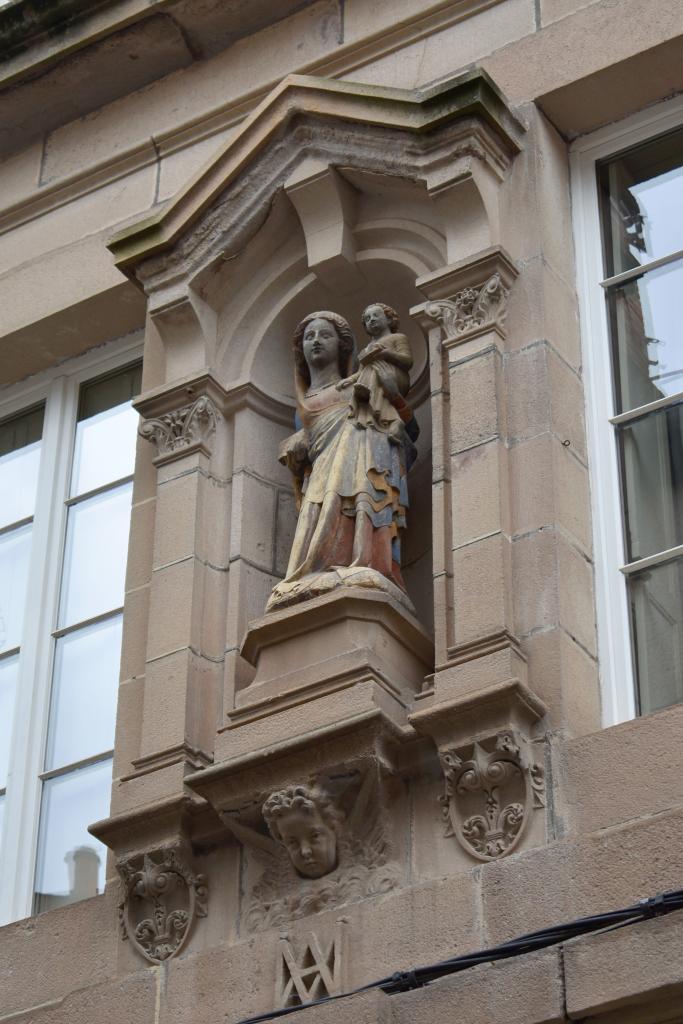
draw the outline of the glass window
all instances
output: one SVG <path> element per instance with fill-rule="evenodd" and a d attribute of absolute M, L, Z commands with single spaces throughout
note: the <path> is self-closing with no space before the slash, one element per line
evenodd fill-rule
<path fill-rule="evenodd" d="M 627 586 L 637 707 L 643 714 L 683 700 L 683 385 L 683 325 L 679 312 L 683 279 L 683 128 L 651 140 L 598 164 L 598 180 L 603 229 L 604 287 L 611 347 L 615 415 L 612 420 L 620 462 L 621 499 L 626 563 L 621 567 Z"/>
<path fill-rule="evenodd" d="M 24 635 L 27 589 L 40 461 L 45 406 L 40 405 L 0 422 L 0 850 L 2 845 L 7 794 L 10 783 L 10 757 L 14 728 L 19 666 Z"/>
<path fill-rule="evenodd" d="M 86 374 L 82 364 L 98 365 L 91 355 L 77 361 L 70 373 L 67 363 L 30 393 L 43 396 L 23 413 L 0 420 L 0 863 L 0 924 L 104 891 L 106 849 L 88 833 L 88 825 L 108 815 L 121 645 L 122 613 L 138 417 L 131 403 L 142 383 L 139 363 L 118 368 L 110 350 L 95 357 L 107 372 Z M 49 494 L 59 495 L 59 505 L 49 507 Z"/>
<path fill-rule="evenodd" d="M 80 386 L 67 510 L 60 603 L 55 642 L 48 738 L 44 761 L 43 790 L 34 907 L 37 911 L 99 893 L 103 888 L 106 850 L 87 833 L 87 824 L 106 816 L 108 810 L 121 644 L 121 625 L 132 492 L 132 476 L 138 419 L 131 402 L 140 385 L 140 369 L 137 365 Z"/>

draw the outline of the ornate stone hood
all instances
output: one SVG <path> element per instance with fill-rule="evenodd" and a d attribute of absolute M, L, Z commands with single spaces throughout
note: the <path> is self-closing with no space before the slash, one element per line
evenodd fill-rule
<path fill-rule="evenodd" d="M 174 198 L 155 213 L 114 236 L 109 244 L 119 269 L 143 282 L 148 293 L 170 277 L 195 272 L 220 256 L 225 259 L 240 250 L 265 219 L 273 198 L 304 159 L 311 158 L 328 167 L 350 167 L 424 182 L 431 196 L 468 175 L 502 177 L 520 147 L 523 128 L 490 78 L 482 70 L 473 70 L 422 90 L 402 90 L 299 75 L 287 76 L 243 123 L 203 169 Z M 489 190 L 480 182 L 482 195 Z"/>

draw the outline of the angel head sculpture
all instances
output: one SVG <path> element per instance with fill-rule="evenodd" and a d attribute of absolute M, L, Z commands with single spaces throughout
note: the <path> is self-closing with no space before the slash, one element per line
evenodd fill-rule
<path fill-rule="evenodd" d="M 263 816 L 274 839 L 284 846 L 296 871 L 306 878 L 319 878 L 334 870 L 338 861 L 338 838 L 343 818 L 342 812 L 336 807 L 327 793 L 317 786 L 291 785 L 270 795 L 263 805 Z"/>

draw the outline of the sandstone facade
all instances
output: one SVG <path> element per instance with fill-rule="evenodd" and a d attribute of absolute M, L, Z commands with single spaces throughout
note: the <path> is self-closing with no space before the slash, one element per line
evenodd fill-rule
<path fill-rule="evenodd" d="M 591 338 L 581 331 L 572 160 L 590 134 L 667 102 L 682 116 L 683 10 L 678 0 L 316 0 L 273 4 L 163 0 L 65 4 L 59 32 L 30 0 L 14 0 L 0 9 L 0 36 L 8 54 L 0 78 L 5 114 L 0 132 L 1 400 L 95 347 L 142 344 L 141 423 L 135 461 L 110 815 L 91 828 L 109 850 L 105 893 L 0 928 L 0 1021 L 229 1023 L 315 998 L 680 887 L 683 858 L 682 705 L 613 724 L 603 683 L 612 657 L 599 617 L 595 569 L 600 544 L 585 370 Z M 294 417 L 290 335 L 305 313 L 333 309 L 360 329 L 360 312 L 378 298 L 397 309 L 414 354 L 409 397 L 420 427 L 402 564 L 412 611 L 390 594 L 354 586 L 264 614 L 271 588 L 284 576 L 297 517 L 289 474 L 276 458 Z M 676 914 L 471 970 L 396 996 L 375 990 L 300 1012 L 305 1020 L 648 1024 L 683 1020 L 683 924 Z M 265 804 L 295 787 L 328 846 L 319 868 L 303 876 Z"/>

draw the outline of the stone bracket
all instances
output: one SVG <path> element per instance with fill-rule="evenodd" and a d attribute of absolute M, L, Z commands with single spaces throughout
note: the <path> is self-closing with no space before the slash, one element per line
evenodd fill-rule
<path fill-rule="evenodd" d="M 317 159 L 307 158 L 296 169 L 285 183 L 285 189 L 297 212 L 304 232 L 309 266 L 323 284 L 342 294 L 353 291 L 363 284 L 363 278 L 355 263 L 356 249 L 353 231 L 355 220 L 355 196 L 352 188 L 333 167 Z"/>
<path fill-rule="evenodd" d="M 194 872 L 191 866 L 192 861 L 191 852 L 186 844 L 180 842 L 154 851 L 118 860 L 116 865 L 121 879 L 121 899 L 118 907 L 121 938 L 130 941 L 140 955 L 153 964 L 159 964 L 178 954 L 188 939 L 196 919 L 206 916 L 208 911 L 208 888 L 205 876 Z"/>
<path fill-rule="evenodd" d="M 290 921 L 396 888 L 404 872 L 405 849 L 386 808 L 400 798 L 401 786 L 393 777 L 391 746 L 397 742 L 379 713 L 341 729 L 314 733 L 304 742 L 290 742 L 233 759 L 187 777 L 186 784 L 209 801 L 242 851 L 243 902 L 242 919 L 248 932 L 286 925 Z M 308 836 L 311 828 L 316 838 Z"/>
<path fill-rule="evenodd" d="M 530 829 L 534 810 L 545 806 L 544 768 L 534 758 L 532 740 L 534 729 L 546 712 L 545 706 L 523 683 L 513 680 L 415 712 L 409 719 L 418 732 L 430 736 L 436 744 L 444 777 L 444 794 L 440 798 L 445 826 L 445 835 L 454 837 L 467 854 L 479 861 L 495 860 L 513 852 Z"/>

